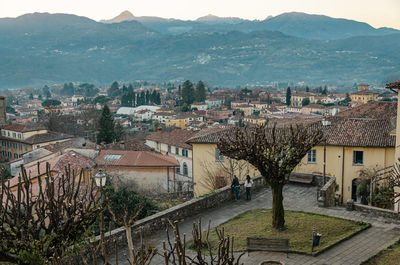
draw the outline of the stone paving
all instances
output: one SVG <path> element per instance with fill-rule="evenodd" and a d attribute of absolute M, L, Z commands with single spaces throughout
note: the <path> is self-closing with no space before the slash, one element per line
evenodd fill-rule
<path fill-rule="evenodd" d="M 278 260 L 283 262 L 287 265 L 298 264 L 306 265 L 311 264 L 330 264 L 334 265 L 341 264 L 359 264 L 396 242 L 400 237 L 400 224 L 391 220 L 378 217 L 369 216 L 364 213 L 352 211 L 353 212 L 346 211 L 343 207 L 325 208 L 321 208 L 317 206 L 317 188 L 312 186 L 292 185 L 286 185 L 284 189 L 284 205 L 286 210 L 296 210 L 317 213 L 347 219 L 367 222 L 372 224 L 372 227 L 363 232 L 315 257 L 297 254 L 289 254 L 287 258 L 285 253 L 261 252 L 251 252 L 249 257 L 246 253 L 241 260 L 245 265 L 258 265 L 261 261 L 268 260 Z M 237 201 L 230 202 L 221 207 L 210 210 L 182 221 L 179 226 L 181 233 L 186 233 L 187 237 L 191 237 L 192 224 L 200 218 L 204 224 L 202 229 L 206 229 L 209 220 L 211 220 L 211 227 L 217 226 L 227 221 L 237 215 L 248 210 L 258 208 L 271 208 L 271 193 L 270 189 L 266 188 L 261 191 L 253 195 L 252 201 Z M 154 245 L 157 249 L 161 250 L 162 241 L 166 239 L 166 233 L 161 231 L 146 239 L 147 243 Z M 119 264 L 130 264 L 126 261 L 125 254 L 126 250 L 121 250 L 119 254 Z M 157 265 L 163 264 L 163 260 L 160 256 L 156 256 L 153 260 L 152 264 Z M 110 262 L 113 263 L 113 257 L 110 255 Z"/>

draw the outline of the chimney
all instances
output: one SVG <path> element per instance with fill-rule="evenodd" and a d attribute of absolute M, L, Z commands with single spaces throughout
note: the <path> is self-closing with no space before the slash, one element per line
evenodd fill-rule
<path fill-rule="evenodd" d="M 125 150 L 125 145 L 124 141 L 120 141 L 120 148 L 121 150 Z"/>

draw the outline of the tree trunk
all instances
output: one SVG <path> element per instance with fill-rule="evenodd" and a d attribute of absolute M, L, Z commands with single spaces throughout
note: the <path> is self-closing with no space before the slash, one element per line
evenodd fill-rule
<path fill-rule="evenodd" d="M 129 260 L 131 264 L 134 264 L 134 249 L 132 235 L 132 230 L 130 225 L 126 225 L 128 226 L 125 226 L 126 233 L 127 245 L 128 243 Z"/>
<path fill-rule="evenodd" d="M 272 227 L 279 230 L 284 230 L 285 228 L 284 224 L 285 224 L 284 214 L 283 199 L 283 193 L 282 195 L 283 189 L 283 184 L 275 184 L 271 185 L 272 193 Z"/>

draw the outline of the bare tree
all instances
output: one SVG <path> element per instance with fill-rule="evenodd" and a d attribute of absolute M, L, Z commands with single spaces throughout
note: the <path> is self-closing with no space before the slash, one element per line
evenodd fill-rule
<path fill-rule="evenodd" d="M 1 181 L 0 200 L 0 261 L 10 262 L 29 263 L 34 259 L 44 263 L 57 263 L 71 250 L 71 246 L 85 238 L 86 232 L 95 221 L 102 208 L 99 198 L 99 191 L 92 181 L 84 181 L 82 172 L 78 174 L 67 167 L 64 174 L 58 174 L 51 170 L 47 163 L 47 173 L 44 177 L 39 173 L 36 181 L 29 177 L 23 167 L 16 186 L 10 187 L 10 181 Z M 38 172 L 40 167 L 38 163 Z"/>
<path fill-rule="evenodd" d="M 321 128 L 316 124 L 309 126 L 300 124 L 279 128 L 274 124 L 272 128 L 265 125 L 239 128 L 235 128 L 227 134 L 221 137 L 218 147 L 221 153 L 225 156 L 239 160 L 244 160 L 256 167 L 272 190 L 272 226 L 276 229 L 280 230 L 285 228 L 284 210 L 283 203 L 283 187 L 288 181 L 291 173 L 305 155 L 317 144 L 322 140 L 323 136 Z"/>
<path fill-rule="evenodd" d="M 233 175 L 237 175 L 240 180 L 250 173 L 251 170 L 255 171 L 255 168 L 245 160 L 237 160 L 229 157 L 225 157 L 223 161 L 213 163 L 206 160 L 200 162 L 201 165 L 205 173 L 204 177 L 201 179 L 200 184 L 213 190 L 218 189 L 224 187 L 229 184 L 231 180 Z M 211 157 L 215 154 L 209 153 Z"/>
<path fill-rule="evenodd" d="M 208 240 L 208 236 L 210 231 L 210 221 L 209 224 L 205 240 L 204 242 L 201 226 L 201 219 L 197 223 L 193 223 L 192 231 L 194 248 L 196 253 L 194 257 L 190 257 L 186 252 L 187 243 L 186 240 L 186 235 L 181 236 L 177 220 L 174 223 L 170 222 L 170 226 L 173 228 L 174 240 L 172 241 L 169 235 L 169 230 L 167 227 L 167 242 L 163 241 L 163 251 L 164 263 L 167 265 L 187 265 L 191 264 L 196 265 L 217 265 L 221 264 L 230 265 L 239 265 L 240 259 L 244 254 L 244 252 L 239 254 L 238 258 L 235 258 L 233 250 L 234 239 L 229 236 L 225 236 L 223 229 L 219 231 L 216 227 L 216 232 L 219 239 L 218 248 L 215 255 Z"/>

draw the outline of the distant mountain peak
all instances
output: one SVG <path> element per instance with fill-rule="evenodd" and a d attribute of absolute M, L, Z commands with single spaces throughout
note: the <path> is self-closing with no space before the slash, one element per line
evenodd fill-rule
<path fill-rule="evenodd" d="M 134 20 L 135 18 L 135 16 L 129 11 L 125 10 L 117 16 L 109 20 L 100 20 L 100 22 L 105 23 L 121 23 L 119 22 Z"/>
<path fill-rule="evenodd" d="M 217 16 L 212 14 L 208 14 L 208 15 L 200 17 L 197 19 L 196 19 L 197 21 L 212 20 L 216 20 L 221 19 L 221 18 Z"/>

